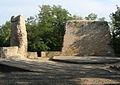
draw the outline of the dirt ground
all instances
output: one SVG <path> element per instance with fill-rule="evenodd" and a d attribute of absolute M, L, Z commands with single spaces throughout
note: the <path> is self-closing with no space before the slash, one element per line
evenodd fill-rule
<path fill-rule="evenodd" d="M 73 60 L 74 62 L 68 62 L 67 59 L 63 59 L 66 61 L 49 61 L 48 59 L 34 60 L 17 60 L 11 59 L 5 60 L 1 59 L 0 62 L 0 85 L 84 85 L 82 84 L 87 85 L 93 84 L 98 85 L 110 84 L 113 85 L 120 85 L 120 72 L 119 70 L 108 68 L 112 65 L 120 65 L 120 61 L 108 63 L 87 63 L 85 60 L 84 63 L 82 58 L 82 63 L 76 63 L 75 62 L 73 58 Z M 79 62 L 80 62 L 81 59 L 79 59 Z M 5 66 L 2 66 L 3 65 Z"/>

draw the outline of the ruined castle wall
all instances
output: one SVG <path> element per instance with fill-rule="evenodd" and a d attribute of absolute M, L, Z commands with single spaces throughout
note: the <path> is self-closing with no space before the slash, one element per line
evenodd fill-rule
<path fill-rule="evenodd" d="M 20 15 L 16 17 L 13 16 L 11 19 L 12 27 L 11 32 L 10 45 L 13 46 L 18 46 L 18 52 L 21 56 L 22 57 L 26 57 L 27 53 L 27 35 L 25 23 L 25 20 L 23 16 Z"/>
<path fill-rule="evenodd" d="M 36 59 L 37 57 L 37 52 L 27 52 L 27 46 L 28 48 L 27 43 L 27 35 L 25 23 L 25 20 L 23 16 L 20 15 L 16 17 L 12 16 L 11 19 L 11 25 L 12 23 L 11 27 L 12 25 L 11 30 L 10 45 L 10 47 L 0 47 L 0 58 L 12 58 L 27 59 L 25 58 Z"/>
<path fill-rule="evenodd" d="M 66 30 L 65 33 L 63 45 L 62 51 L 62 55 L 69 56 L 84 56 L 88 55 L 88 56 L 92 55 L 99 56 L 114 56 L 114 52 L 110 45 L 111 38 L 109 37 L 111 37 L 109 27 L 107 23 L 108 22 L 102 21 L 84 21 L 76 20 L 72 20 L 67 22 L 65 30 Z"/>

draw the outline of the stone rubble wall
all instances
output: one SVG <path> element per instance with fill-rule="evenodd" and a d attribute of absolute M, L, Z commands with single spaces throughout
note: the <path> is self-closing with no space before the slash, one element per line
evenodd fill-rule
<path fill-rule="evenodd" d="M 38 57 L 37 56 L 37 52 L 28 52 L 27 57 L 27 58 L 32 59 L 37 59 Z"/>
<path fill-rule="evenodd" d="M 41 53 L 41 57 L 44 57 L 51 58 L 55 56 L 60 56 L 61 52 L 59 51 L 42 51 Z"/>
<path fill-rule="evenodd" d="M 74 20 L 70 20 L 72 21 L 68 21 L 66 25 L 64 39 L 62 51 L 62 54 L 60 55 L 71 56 L 114 56 L 114 52 L 110 45 L 111 40 L 110 36 L 111 38 L 109 27 L 107 23 L 108 22 L 102 21 L 88 21 Z"/>
<path fill-rule="evenodd" d="M 18 46 L 13 46 L 15 47 L 0 47 L 0 58 L 18 58 L 19 54 L 18 53 Z"/>

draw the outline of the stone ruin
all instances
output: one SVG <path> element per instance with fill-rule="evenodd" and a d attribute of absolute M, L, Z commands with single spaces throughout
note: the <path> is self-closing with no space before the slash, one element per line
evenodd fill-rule
<path fill-rule="evenodd" d="M 10 43 L 10 47 L 1 47 L 0 50 L 0 56 L 3 58 L 16 58 L 14 57 L 19 58 L 23 58 L 21 59 L 28 58 L 35 58 L 37 57 L 37 53 L 35 52 L 27 52 L 27 46 L 28 48 L 27 43 L 28 45 L 27 40 L 27 34 L 26 30 L 25 21 L 23 16 L 20 15 L 16 17 L 12 16 L 11 19 L 11 32 Z"/>
<path fill-rule="evenodd" d="M 66 23 L 64 39 L 63 45 L 62 52 L 55 51 L 49 52 L 41 52 L 41 57 L 48 56 L 46 57 L 61 56 L 114 56 L 114 52 L 112 48 L 111 49 L 110 40 L 111 42 L 110 33 L 109 27 L 107 23 L 108 22 L 102 21 L 87 21 L 75 20 L 71 20 Z M 5 58 L 11 58 L 15 57 L 24 59 L 25 58 L 33 58 L 31 59 L 37 58 L 37 52 L 27 52 L 27 35 L 25 23 L 24 17 L 19 15 L 20 16 L 15 17 L 11 17 L 12 28 L 11 30 L 10 47 L 0 47 L 0 57 Z"/>
<path fill-rule="evenodd" d="M 65 28 L 65 33 L 63 42 L 63 46 L 62 51 L 55 51 L 57 52 L 49 51 L 41 52 L 41 56 L 46 56 L 50 58 L 53 58 L 55 56 L 62 56 L 60 57 L 65 56 L 115 56 L 114 53 L 113 47 L 112 49 L 110 42 L 111 44 L 111 39 L 110 30 L 107 22 L 105 21 L 99 21 L 77 20 L 70 20 L 68 21 L 67 22 Z"/>
<path fill-rule="evenodd" d="M 62 53 L 62 55 L 67 56 L 114 56 L 114 52 L 113 49 L 112 49 L 110 44 L 111 40 L 110 30 L 108 25 L 107 22 L 103 21 L 88 21 L 74 20 L 70 20 L 72 21 L 68 21 L 66 25 L 64 39 Z"/>
<path fill-rule="evenodd" d="M 12 16 L 11 19 L 11 25 L 12 23 L 11 28 L 11 35 L 10 42 L 10 46 L 18 46 L 18 54 L 19 54 L 23 57 L 25 57 L 27 52 L 27 46 L 28 48 L 27 43 L 28 45 L 27 40 L 27 34 L 26 30 L 25 21 L 23 16 L 18 16 L 16 17 Z"/>

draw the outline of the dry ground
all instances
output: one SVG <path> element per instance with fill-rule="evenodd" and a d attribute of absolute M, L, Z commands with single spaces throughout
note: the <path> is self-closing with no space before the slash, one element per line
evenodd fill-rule
<path fill-rule="evenodd" d="M 73 60 L 73 64 L 71 60 L 64 59 L 66 61 L 62 61 L 59 57 L 58 60 L 50 61 L 46 59 L 32 60 L 23 60 L 5 59 L 1 59 L 0 62 L 0 85 L 79 85 L 83 84 L 88 85 L 93 84 L 97 85 L 110 84 L 116 84 L 120 85 L 120 71 L 112 69 L 111 69 L 108 67 L 114 64 L 120 64 L 118 60 L 115 62 L 112 61 L 111 63 L 90 63 L 89 59 L 88 57 L 88 61 L 89 63 L 86 62 L 86 59 L 83 63 L 83 59 L 79 59 L 79 63 L 75 63 L 74 59 L 71 59 Z M 80 63 L 80 60 L 81 60 L 82 63 Z M 96 60 L 95 58 L 94 62 Z M 101 61 L 100 58 L 99 60 Z M 69 61 L 71 62 L 68 62 Z"/>

